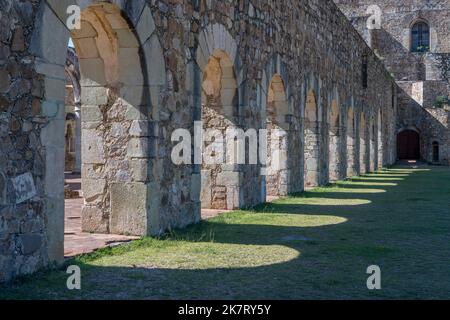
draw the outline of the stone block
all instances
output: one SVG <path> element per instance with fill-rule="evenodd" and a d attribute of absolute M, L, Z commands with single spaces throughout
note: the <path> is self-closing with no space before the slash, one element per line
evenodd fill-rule
<path fill-rule="evenodd" d="M 83 105 L 81 109 L 81 118 L 83 122 L 87 122 L 102 121 L 103 119 L 103 115 L 99 107 L 100 106 L 95 106 Z"/>
<path fill-rule="evenodd" d="M 201 177 L 201 183 L 200 200 L 202 204 L 202 208 L 206 209 L 210 209 L 212 204 L 212 196 L 211 187 L 212 189 L 211 182 L 211 172 L 208 170 L 202 170 Z"/>
<path fill-rule="evenodd" d="M 150 8 L 147 6 L 145 6 L 138 23 L 136 29 L 139 38 L 141 43 L 145 43 L 150 37 L 156 29 L 155 25 Z"/>
<path fill-rule="evenodd" d="M 96 90 L 97 89 L 85 88 L 86 87 L 99 87 L 103 86 L 107 84 L 105 70 L 105 66 L 104 61 L 100 58 L 80 58 L 79 60 L 81 75 L 81 79 L 80 84 L 82 88 L 82 102 L 89 104 L 106 104 L 104 103 L 97 103 L 89 101 L 84 101 L 85 97 L 84 92 L 87 91 Z M 93 92 L 97 94 L 97 91 Z"/>
<path fill-rule="evenodd" d="M 83 87 L 81 91 L 81 100 L 82 104 L 87 105 L 106 105 L 108 100 L 108 89 L 105 87 L 100 87 L 102 86 L 98 87 Z"/>
<path fill-rule="evenodd" d="M 240 174 L 239 172 L 235 172 L 225 171 L 227 172 L 222 172 L 217 174 L 216 181 L 216 185 L 225 186 L 239 186 L 240 180 Z"/>
<path fill-rule="evenodd" d="M 147 71 L 149 84 L 151 86 L 155 85 L 158 86 L 164 85 L 166 82 L 166 72 L 165 61 L 161 45 L 156 34 L 153 34 L 148 41 L 143 44 L 142 48 L 144 52 L 147 67 Z"/>
<path fill-rule="evenodd" d="M 138 48 L 139 44 L 137 39 L 135 35 L 128 29 L 119 29 L 115 30 L 118 39 L 119 47 L 122 48 Z"/>
<path fill-rule="evenodd" d="M 42 235 L 38 234 L 25 234 L 20 236 L 21 250 L 23 255 L 29 255 L 34 253 L 40 249 L 43 243 L 42 239 Z"/>
<path fill-rule="evenodd" d="M 81 28 L 72 31 L 72 37 L 73 39 L 92 38 L 97 37 L 97 35 L 98 35 L 96 31 L 92 26 L 91 24 L 85 21 L 81 21 Z"/>
<path fill-rule="evenodd" d="M 11 80 L 10 76 L 7 70 L 5 69 L 0 69 L 0 93 L 4 93 L 7 92 L 10 86 L 11 82 L 10 80 Z"/>
<path fill-rule="evenodd" d="M 131 138 L 128 144 L 128 147 L 127 156 L 133 158 L 148 158 L 149 156 L 149 139 L 147 138 Z"/>
<path fill-rule="evenodd" d="M 66 81 L 61 79 L 51 78 L 47 76 L 44 81 L 45 85 L 45 96 L 46 100 L 51 100 L 59 102 L 64 103 L 65 99 L 65 89 Z"/>
<path fill-rule="evenodd" d="M 82 210 L 82 231 L 92 233 L 108 233 L 108 219 L 104 217 L 104 215 L 101 209 L 95 206 L 84 206 Z"/>
<path fill-rule="evenodd" d="M 132 173 L 132 178 L 134 182 L 145 182 L 153 180 L 153 163 L 151 160 L 143 159 L 133 159 L 131 160 L 130 161 L 130 165 Z"/>
<path fill-rule="evenodd" d="M 110 227 L 111 233 L 128 235 L 143 236 L 147 235 L 147 196 L 148 186 L 143 183 L 128 183 L 124 184 L 120 183 L 115 183 L 111 185 L 111 223 Z"/>
<path fill-rule="evenodd" d="M 88 164 L 105 164 L 104 146 L 103 137 L 101 136 L 101 132 L 98 132 L 92 129 L 86 129 L 82 128 L 82 141 L 83 139 L 82 148 L 82 162 Z"/>
<path fill-rule="evenodd" d="M 93 204 L 99 203 L 102 200 L 105 193 L 106 181 L 105 179 L 95 179 L 83 178 L 82 180 L 82 184 L 83 196 L 85 200 L 86 203 Z"/>
<path fill-rule="evenodd" d="M 78 58 L 81 60 L 86 59 L 92 59 L 99 58 L 99 54 L 95 38 L 91 37 L 87 38 L 74 39 L 75 43 L 76 43 L 77 51 Z"/>
<path fill-rule="evenodd" d="M 136 120 L 134 121 L 133 121 L 129 132 L 132 137 L 145 137 L 149 136 L 149 122 L 147 121 L 140 120 Z"/>
<path fill-rule="evenodd" d="M 119 48 L 119 56 L 120 78 L 120 82 L 127 86 L 140 86 L 144 85 L 144 80 L 142 67 L 137 46 L 130 48 Z M 149 77 L 153 76 L 150 72 Z M 153 65 L 153 62 L 150 63 Z"/>

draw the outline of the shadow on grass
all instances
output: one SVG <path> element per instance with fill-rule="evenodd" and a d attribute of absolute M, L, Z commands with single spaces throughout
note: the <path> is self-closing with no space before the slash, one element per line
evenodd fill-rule
<path fill-rule="evenodd" d="M 381 194 L 379 186 L 360 186 L 347 181 L 330 188 L 322 188 L 290 197 L 294 204 L 286 203 L 286 199 L 258 206 L 252 210 L 227 214 L 181 230 L 175 230 L 160 240 L 148 238 L 115 248 L 105 249 L 69 262 L 79 265 L 82 271 L 82 290 L 78 292 L 66 290 L 67 275 L 64 269 L 42 273 L 19 280 L 7 287 L 0 288 L 0 299 L 26 299 L 30 298 L 49 299 L 295 299 L 396 298 L 413 298 L 433 293 L 425 289 L 419 294 L 406 289 L 400 278 L 410 279 L 409 272 L 401 272 L 391 279 L 387 276 L 388 284 L 402 284 L 398 289 L 386 289 L 381 292 L 369 292 L 366 287 L 366 268 L 375 263 L 384 266 L 384 272 L 394 274 L 400 263 L 411 265 L 418 259 L 414 254 L 403 255 L 393 239 L 399 231 L 385 224 L 387 218 L 402 226 L 402 218 L 381 210 L 390 191 L 402 189 L 416 174 L 412 172 L 395 186 L 384 186 Z M 313 198 L 342 200 L 339 205 L 316 204 L 305 204 L 301 201 Z M 121 258 L 133 252 L 140 252 L 139 258 L 132 264 L 128 261 L 121 262 Z M 116 266 L 99 265 L 99 259 L 115 259 Z M 357 199 L 368 201 L 357 205 L 345 205 L 346 201 Z M 389 268 L 388 261 L 396 261 L 395 266 Z M 338 192 L 343 188 L 355 192 Z M 283 220 L 277 220 L 280 215 L 284 216 Z M 425 194 L 420 200 L 428 198 Z M 160 251 L 165 253 L 159 258 Z"/>

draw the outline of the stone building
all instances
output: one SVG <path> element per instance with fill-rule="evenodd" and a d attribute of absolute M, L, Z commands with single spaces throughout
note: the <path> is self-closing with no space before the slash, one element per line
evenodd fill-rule
<path fill-rule="evenodd" d="M 381 0 L 336 0 L 336 2 L 352 23 L 383 62 L 395 79 L 399 87 L 398 98 L 398 109 L 396 129 L 398 134 L 398 158 L 416 158 L 435 164 L 450 165 L 450 109 L 449 105 L 450 87 L 450 2 L 446 0 L 423 1 L 419 0 L 391 1 Z M 377 22 L 381 22 L 379 27 L 370 27 L 367 22 Z"/>
<path fill-rule="evenodd" d="M 339 9 L 332 1 L 215 0 L 117 0 L 111 1 L 77 0 L 0 0 L 0 282 L 63 261 L 64 231 L 64 185 L 66 126 L 65 100 L 67 48 L 69 38 L 73 39 L 80 66 L 81 146 L 81 171 L 85 204 L 83 210 L 83 229 L 90 232 L 138 235 L 157 235 L 171 228 L 184 227 L 200 220 L 201 208 L 229 209 L 250 207 L 265 201 L 268 196 L 281 196 L 392 164 L 396 161 L 397 103 L 395 83 L 383 64 Z M 204 129 L 214 129 L 220 133 L 233 129 L 268 131 L 268 141 L 258 139 L 258 149 L 269 149 L 259 154 L 257 164 L 228 163 L 210 164 L 173 163 L 173 147 L 183 138 L 176 135 L 177 130 L 185 128 L 193 134 Z M 81 21 L 79 28 L 70 29 L 64 23 L 72 18 L 70 5 L 80 5 Z M 244 150 L 246 160 L 255 154 L 251 145 Z M 217 139 L 206 136 L 206 145 L 218 144 Z M 202 120 L 203 128 L 194 125 Z M 194 152 L 203 146 L 193 145 Z"/>

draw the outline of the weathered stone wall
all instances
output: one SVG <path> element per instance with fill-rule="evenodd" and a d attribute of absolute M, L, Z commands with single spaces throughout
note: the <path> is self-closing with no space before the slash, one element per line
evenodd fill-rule
<path fill-rule="evenodd" d="M 84 51 L 88 60 L 99 54 L 107 75 L 118 66 L 119 82 L 83 84 L 90 90 L 82 91 L 84 133 L 95 133 L 102 138 L 83 141 L 84 156 L 83 178 L 92 184 L 93 195 L 92 215 L 84 214 L 88 222 L 109 232 L 115 222 L 120 225 L 119 232 L 136 231 L 136 222 L 142 235 L 158 234 L 170 228 L 183 227 L 200 219 L 201 165 L 175 165 L 171 160 L 172 132 L 183 127 L 194 133 L 194 122 L 202 118 L 202 81 L 209 58 L 218 50 L 225 52 L 232 62 L 238 91 L 236 121 L 240 128 L 262 129 L 268 127 L 269 87 L 274 76 L 279 76 L 286 96 L 284 118 L 277 119 L 286 123 L 287 137 L 280 142 L 286 152 L 286 165 L 277 177 L 280 193 L 300 192 L 304 189 L 305 107 L 308 93 L 312 91 L 316 100 L 315 119 L 317 184 L 329 183 L 330 151 L 340 153 L 332 157 L 338 164 L 332 163 L 333 176 L 345 177 L 347 171 L 360 172 L 360 157 L 365 168 L 370 168 L 370 158 L 374 161 L 373 168 L 390 164 L 395 160 L 395 128 L 396 106 L 392 98 L 395 88 L 388 72 L 333 2 L 320 0 L 296 1 L 203 1 L 111 0 L 131 24 L 124 27 L 118 20 L 109 20 L 119 39 L 119 59 L 113 64 L 103 46 L 98 46 L 99 52 Z M 64 203 L 63 184 L 64 156 L 64 67 L 69 33 L 60 22 L 67 19 L 66 8 L 77 1 L 24 1 L 0 0 L 0 7 L 0 151 L 0 282 L 62 260 Z M 239 165 L 229 172 L 238 177 L 227 185 L 232 189 L 239 183 L 231 205 L 250 206 L 265 201 L 266 179 L 261 174 L 263 165 Z M 382 117 L 382 146 L 376 145 L 373 150 L 383 150 L 381 157 L 370 151 L 369 129 L 380 112 Z M 138 55 L 125 55 L 120 58 L 121 49 L 137 43 L 119 31 L 128 28 L 137 36 Z M 348 110 L 351 106 L 354 113 L 354 149 L 347 152 Z M 101 153 L 106 157 L 101 163 L 85 161 L 101 143 L 106 147 Z M 338 102 L 338 125 L 328 121 L 333 99 Z M 367 61 L 368 88 L 363 87 L 363 60 Z M 100 65 L 92 64 L 87 68 L 80 62 L 85 77 Z M 347 153 L 354 156 L 354 169 L 347 167 Z M 364 133 L 359 130 L 362 111 L 365 115 Z M 80 1 L 83 10 L 96 1 Z M 25 188 L 13 183 L 18 177 L 24 181 Z M 329 142 L 340 141 L 338 148 L 330 148 Z M 366 144 L 363 149 L 358 142 L 363 135 Z M 119 212 L 118 221 L 114 219 L 114 211 Z"/>
<path fill-rule="evenodd" d="M 401 89 L 399 93 L 397 132 L 409 128 L 420 132 L 421 140 L 421 156 L 424 161 L 437 163 L 432 160 L 432 143 L 438 141 L 441 145 L 440 159 L 438 163 L 448 165 L 448 158 L 447 151 L 450 147 L 449 133 L 450 129 L 446 118 L 448 113 L 444 109 L 434 108 L 437 104 L 438 97 L 450 97 L 450 83 L 449 78 L 450 72 L 450 2 L 446 0 L 425 1 L 421 0 L 395 1 L 373 0 L 334 0 L 350 20 L 355 27 L 381 58 L 383 62 L 398 82 Z M 430 50 L 426 53 L 411 52 L 411 27 L 418 21 L 424 21 L 430 26 Z M 368 7 L 376 4 L 381 10 L 381 29 L 371 30 L 367 29 L 367 22 L 370 16 L 367 12 Z"/>

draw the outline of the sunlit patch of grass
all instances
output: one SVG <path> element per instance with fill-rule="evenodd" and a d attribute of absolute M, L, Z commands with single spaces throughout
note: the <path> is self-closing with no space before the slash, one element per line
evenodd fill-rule
<path fill-rule="evenodd" d="M 431 171 L 404 168 L 384 170 L 330 186 L 316 189 L 247 210 L 231 212 L 182 230 L 173 230 L 158 239 L 147 238 L 113 248 L 105 249 L 71 260 L 69 264 L 78 264 L 82 270 L 82 291 L 67 291 L 66 285 L 67 275 L 64 269 L 40 273 L 0 288 L 0 299 L 19 299 L 28 298 L 51 299 L 300 299 L 363 299 L 384 298 L 389 299 L 450 298 L 450 277 L 448 273 L 448 264 L 450 233 L 450 213 L 448 205 L 448 196 L 450 192 L 450 169 L 433 167 Z M 380 265 L 382 272 L 383 290 L 375 293 L 366 288 L 367 266 Z M 388 183 L 398 181 L 381 189 L 380 183 Z"/>
<path fill-rule="evenodd" d="M 385 193 L 387 191 L 383 189 L 377 189 L 373 188 L 369 189 L 365 188 L 345 188 L 343 184 L 341 185 L 336 185 L 332 187 L 324 189 L 325 188 L 320 188 L 313 190 L 316 192 L 338 193 L 355 193 L 355 194 L 359 193 L 364 194 L 381 193 Z"/>
<path fill-rule="evenodd" d="M 397 183 L 381 182 L 375 182 L 359 181 L 356 180 L 352 181 L 345 181 L 336 183 L 340 186 L 342 185 L 345 186 L 351 185 L 360 186 L 374 186 L 385 187 L 390 186 L 388 187 L 393 187 L 398 185 Z"/>
<path fill-rule="evenodd" d="M 395 176 L 395 177 L 390 176 L 390 177 L 371 176 L 361 176 L 363 177 L 358 177 L 350 179 L 352 181 L 356 181 L 360 180 L 367 181 L 372 181 L 376 182 L 381 181 L 403 181 L 406 179 L 404 178 Z"/>
<path fill-rule="evenodd" d="M 198 270 L 224 268 L 246 268 L 264 266 L 286 262 L 300 257 L 300 252 L 294 249 L 280 245 L 246 245 L 215 243 L 202 243 L 180 242 L 176 245 L 164 250 L 151 248 L 142 248 L 131 252 L 126 255 L 116 255 L 99 258 L 91 263 L 94 266 L 129 266 L 131 260 L 135 268 L 144 268 L 148 267 L 162 269 L 177 269 Z"/>
<path fill-rule="evenodd" d="M 294 198 L 284 199 L 276 203 L 283 203 L 311 205 L 322 206 L 351 206 L 366 205 L 371 203 L 371 201 L 366 199 L 350 199 L 328 198 L 322 198 L 314 197 L 310 198 L 306 197 L 292 197 Z"/>

